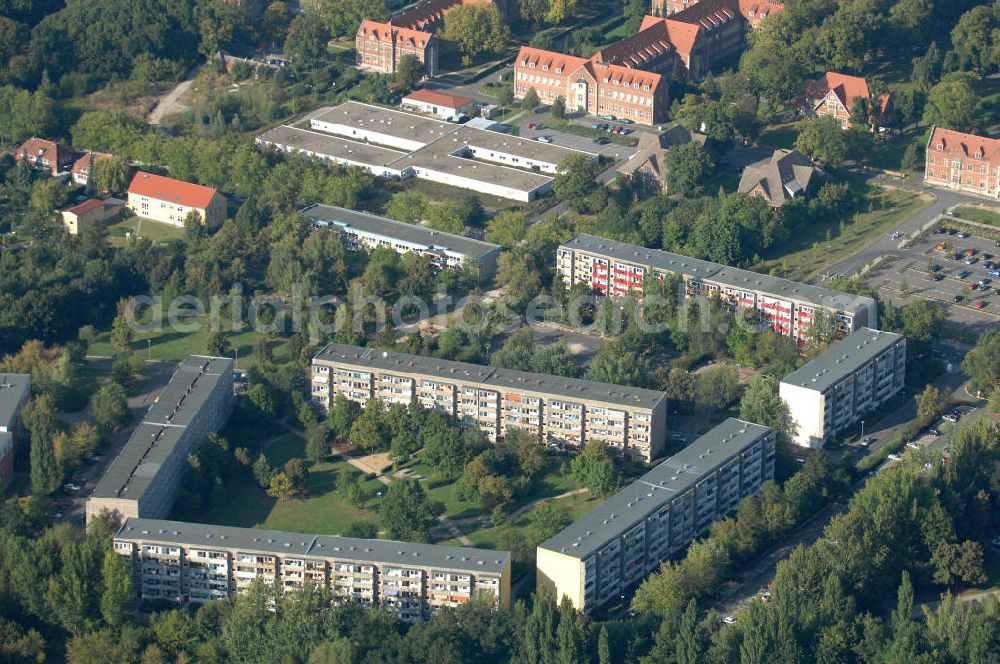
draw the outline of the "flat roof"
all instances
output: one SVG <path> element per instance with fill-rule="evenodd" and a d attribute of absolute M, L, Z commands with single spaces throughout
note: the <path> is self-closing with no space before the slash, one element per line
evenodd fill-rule
<path fill-rule="evenodd" d="M 30 389 L 31 374 L 0 373 L 0 427 L 11 428 L 18 409 L 21 405 Z"/>
<path fill-rule="evenodd" d="M 364 539 L 298 533 L 143 518 L 129 518 L 123 523 L 116 536 L 120 540 L 151 542 L 217 549 L 231 549 L 287 555 L 393 564 L 404 566 L 454 570 L 482 573 L 501 574 L 507 566 L 511 556 L 510 552 L 471 548 L 402 542 L 390 540 Z"/>
<path fill-rule="evenodd" d="M 428 143 L 455 130 L 456 125 L 429 117 L 354 101 L 347 101 L 313 116 L 311 120 L 333 124 L 339 124 L 382 134 L 409 141 Z"/>
<path fill-rule="evenodd" d="M 92 496 L 98 498 L 117 498 L 139 500 L 183 436 L 185 427 L 191 423 L 219 382 L 220 377 L 232 372 L 233 360 L 229 358 L 191 355 L 180 364 L 166 387 L 149 409 L 95 488 Z"/>
<path fill-rule="evenodd" d="M 578 558 L 586 557 L 622 535 L 675 498 L 702 480 L 710 473 L 771 432 L 771 428 L 733 418 L 729 418 L 700 437 L 680 452 L 666 459 L 650 471 L 540 545 L 544 549 Z"/>
<path fill-rule="evenodd" d="M 436 250 L 476 258 L 502 249 L 499 245 L 436 230 L 418 225 L 398 221 L 381 216 L 323 204 L 314 204 L 302 210 L 302 214 L 312 220 L 326 221 L 370 234 L 383 237 L 417 247 L 423 250 Z"/>
<path fill-rule="evenodd" d="M 764 292 L 790 300 L 852 312 L 868 307 L 874 303 L 873 299 L 817 286 L 806 284 L 656 249 L 650 249 L 588 234 L 579 234 L 566 242 L 561 246 L 681 274 L 690 278 L 708 279 L 731 287 Z"/>
<path fill-rule="evenodd" d="M 482 383 L 499 391 L 505 389 L 517 389 L 541 392 L 579 401 L 594 401 L 616 405 L 651 409 L 666 396 L 663 392 L 544 374 L 518 371 L 462 362 L 457 362 L 369 348 L 330 343 L 315 356 L 315 360 L 366 366 L 383 371 L 395 371 L 424 374 L 430 377 L 445 380 L 460 380 Z"/>
<path fill-rule="evenodd" d="M 465 146 L 451 143 L 449 136 L 402 157 L 391 164 L 391 168 L 402 170 L 409 167 L 425 169 L 489 184 L 505 187 L 524 192 L 530 192 L 545 186 L 554 179 L 550 176 L 484 161 L 457 156 L 450 154 Z"/>
<path fill-rule="evenodd" d="M 257 141 L 279 145 L 347 160 L 376 167 L 384 167 L 406 155 L 406 152 L 395 150 L 369 143 L 350 140 L 339 136 L 282 125 L 258 136 Z"/>
<path fill-rule="evenodd" d="M 529 139 L 466 125 L 457 125 L 456 130 L 450 134 L 449 138 L 455 138 L 460 143 L 466 143 L 470 146 L 480 149 L 509 154 L 555 165 L 562 161 L 567 156 L 581 154 L 594 157 L 594 153 Z"/>
<path fill-rule="evenodd" d="M 864 327 L 852 333 L 800 368 L 786 376 L 780 383 L 822 391 L 837 383 L 844 377 L 860 368 L 872 359 L 897 343 L 903 336 L 899 334 Z"/>

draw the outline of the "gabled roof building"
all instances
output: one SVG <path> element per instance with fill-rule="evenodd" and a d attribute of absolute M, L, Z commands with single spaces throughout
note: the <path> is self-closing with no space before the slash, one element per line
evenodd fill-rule
<path fill-rule="evenodd" d="M 926 146 L 924 181 L 929 185 L 954 189 L 995 199 L 1000 199 L 1000 140 L 951 130 L 934 126 Z"/>
<path fill-rule="evenodd" d="M 851 127 L 851 117 L 859 98 L 867 100 L 871 98 L 868 82 L 864 78 L 828 71 L 823 77 L 807 84 L 805 90 L 806 99 L 812 111 L 819 117 L 831 117 L 837 120 L 845 130 Z M 887 113 L 890 107 L 891 96 L 885 93 L 881 100 L 880 106 L 882 113 Z"/>
<path fill-rule="evenodd" d="M 763 197 L 772 207 L 779 207 L 792 198 L 813 196 L 825 172 L 804 155 L 796 150 L 779 149 L 774 151 L 771 157 L 748 165 L 744 170 L 738 188 L 739 193 Z"/>
<path fill-rule="evenodd" d="M 73 162 L 72 152 L 67 148 L 54 141 L 36 137 L 32 137 L 20 145 L 15 152 L 15 160 L 25 162 L 34 168 L 47 171 L 54 176 L 67 170 Z"/>

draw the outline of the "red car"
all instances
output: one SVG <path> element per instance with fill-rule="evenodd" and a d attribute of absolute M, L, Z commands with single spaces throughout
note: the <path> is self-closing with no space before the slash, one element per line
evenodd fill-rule
<path fill-rule="evenodd" d="M 980 299 L 975 304 L 975 308 L 978 309 L 982 309 L 986 306 L 986 302 L 985 301 Z"/>
<path fill-rule="evenodd" d="M 529 129 L 534 129 L 535 127 L 535 123 L 527 123 L 526 126 Z"/>

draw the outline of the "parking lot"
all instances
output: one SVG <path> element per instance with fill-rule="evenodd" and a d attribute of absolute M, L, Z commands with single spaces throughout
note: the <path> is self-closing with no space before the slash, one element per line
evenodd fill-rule
<path fill-rule="evenodd" d="M 996 325 L 1000 317 L 1000 277 L 990 272 L 1000 272 L 1000 251 L 995 241 L 975 236 L 959 237 L 959 233 L 947 234 L 938 229 L 896 251 L 866 277 L 867 282 L 878 289 L 881 297 L 898 305 L 920 298 L 940 302 L 945 305 L 949 322 L 969 327 L 974 331 L 984 331 L 987 327 Z"/>
<path fill-rule="evenodd" d="M 546 113 L 537 113 L 530 116 L 525 116 L 520 120 L 520 137 L 536 140 L 543 136 L 551 140 L 552 144 L 593 153 L 597 153 L 616 160 L 627 160 L 635 153 L 636 149 L 610 141 L 604 144 L 595 143 L 594 139 L 567 133 L 545 127 Z M 587 118 L 593 123 L 606 122 L 602 120 Z M 629 131 L 636 131 L 632 126 Z M 529 129 L 528 124 L 534 125 Z"/>

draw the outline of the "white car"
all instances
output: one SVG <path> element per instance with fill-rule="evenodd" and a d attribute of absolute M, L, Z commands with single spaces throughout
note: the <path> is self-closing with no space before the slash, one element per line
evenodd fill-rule
<path fill-rule="evenodd" d="M 734 617 L 736 616 L 728 615 L 724 618 L 723 622 L 728 625 L 732 625 L 736 623 L 736 618 Z"/>
<path fill-rule="evenodd" d="M 908 442 L 906 447 L 913 449 L 919 449 L 919 445 L 917 443 L 913 442 Z"/>
<path fill-rule="evenodd" d="M 887 458 L 890 460 L 897 461 L 901 460 L 901 458 L 898 454 L 892 453 L 890 453 Z"/>
<path fill-rule="evenodd" d="M 547 136 L 542 135 L 544 136 L 538 136 L 536 140 L 540 142 L 547 143 L 552 143 L 552 139 Z"/>

